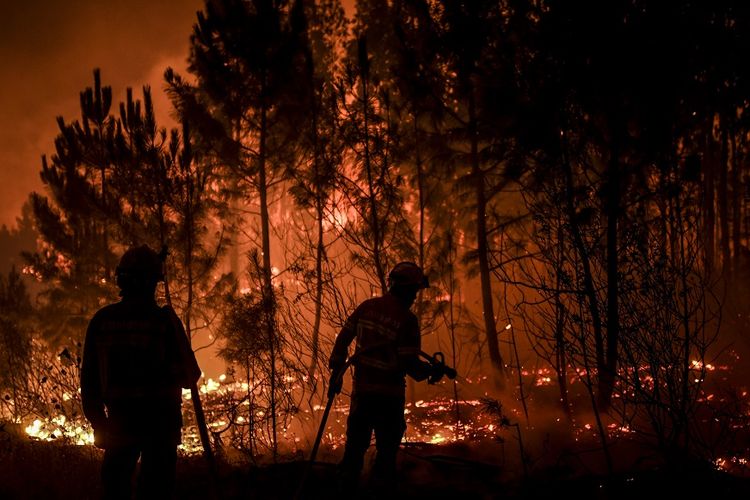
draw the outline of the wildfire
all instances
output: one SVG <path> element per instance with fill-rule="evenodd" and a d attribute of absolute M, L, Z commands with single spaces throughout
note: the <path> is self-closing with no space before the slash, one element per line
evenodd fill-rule
<path fill-rule="evenodd" d="M 478 400 L 460 400 L 456 402 L 446 397 L 436 397 L 430 400 L 421 400 L 406 404 L 404 415 L 408 425 L 404 440 L 408 442 L 424 442 L 434 444 L 443 444 L 466 440 L 496 439 L 501 431 L 493 416 L 482 412 L 482 403 Z M 342 447 L 345 441 L 345 425 L 349 410 L 348 402 L 344 401 L 333 405 L 323 438 L 323 444 L 334 450 Z M 230 381 L 223 375 L 215 379 L 209 378 L 198 388 L 203 395 L 239 393 L 243 394 L 254 385 L 247 382 Z M 280 446 L 295 451 L 308 448 L 310 432 L 305 433 L 295 425 L 283 429 L 279 436 Z M 202 450 L 198 430 L 194 425 L 188 425 L 183 430 L 183 442 L 180 448 L 186 454 L 198 453 Z M 321 404 L 314 404 L 308 409 L 301 409 L 299 419 L 309 429 L 318 425 L 325 407 Z M 218 430 L 226 427 L 230 422 L 225 419 L 207 422 L 209 429 Z M 246 418 L 240 415 L 233 420 L 237 424 L 246 424 Z M 190 400 L 189 391 L 183 391 L 183 399 Z M 487 376 L 479 376 L 476 381 L 480 383 L 486 380 Z M 265 414 L 262 410 L 258 410 L 255 415 L 262 418 Z"/>
<path fill-rule="evenodd" d="M 77 445 L 90 445 L 94 443 L 94 439 L 93 432 L 88 425 L 80 421 L 70 421 L 63 415 L 58 415 L 53 417 L 47 421 L 36 419 L 29 425 L 25 429 L 26 434 L 35 439 L 45 441 L 51 441 L 63 438 Z"/>
<path fill-rule="evenodd" d="M 716 370 L 716 366 L 712 364 L 708 363 L 704 364 L 702 361 L 696 360 L 692 360 L 691 363 L 691 368 L 697 370 L 705 369 L 707 371 L 712 371 Z M 726 369 L 729 367 L 722 367 Z"/>
<path fill-rule="evenodd" d="M 748 458 L 736 456 L 732 456 L 728 457 L 721 457 L 714 460 L 713 464 L 716 469 L 731 473 L 737 473 L 741 475 L 747 476 L 749 463 Z"/>
<path fill-rule="evenodd" d="M 513 422 L 487 411 L 485 400 L 471 399 L 454 399 L 444 394 L 406 404 L 404 412 L 407 427 L 404 442 L 442 445 L 465 441 L 502 441 L 508 426 L 523 422 L 523 415 L 516 408 L 507 408 L 506 412 Z M 241 399 L 250 391 L 262 392 L 264 388 L 255 382 L 232 379 L 223 374 L 215 378 L 204 378 L 198 389 L 209 404 L 207 414 L 209 430 L 219 435 L 234 424 L 241 427 L 250 425 L 252 418 L 266 416 L 264 409 L 257 408 L 250 414 L 249 401 Z M 83 417 L 69 418 L 64 415 L 56 415 L 47 419 L 41 418 L 26 422 L 25 432 L 31 438 L 43 441 L 61 440 L 79 445 L 92 445 L 94 440 L 92 431 Z M 279 447 L 294 452 L 305 452 L 311 446 L 311 437 L 319 424 L 325 407 L 321 404 L 312 404 L 306 408 L 300 408 L 294 419 L 279 426 Z M 342 447 L 345 441 L 345 429 L 349 408 L 347 398 L 340 398 L 332 407 L 323 437 L 323 445 L 332 450 Z M 179 448 L 184 455 L 200 453 L 202 448 L 197 428 L 188 418 L 183 429 L 183 441 Z M 538 368 L 531 370 L 522 370 L 522 375 L 536 387 L 553 386 L 557 380 L 554 372 L 548 368 Z M 746 472 L 750 469 L 747 456 L 742 454 L 714 459 L 714 465 L 721 470 Z M 572 425 L 576 441 L 598 439 L 599 429 L 595 423 L 577 420 Z M 212 412 L 210 405 L 212 398 L 234 400 L 247 410 L 231 414 Z M 637 431 L 624 423 L 608 423 L 603 430 L 611 437 L 634 435 Z M 691 360 L 690 369 L 721 372 L 727 368 Z M 725 398 L 705 392 L 698 401 L 722 403 Z M 479 375 L 474 381 L 463 379 L 462 384 L 485 384 L 488 377 Z M 285 380 L 293 388 L 299 388 L 302 383 L 286 376 Z M 736 394 L 747 403 L 749 392 L 743 388 Z M 191 400 L 190 390 L 182 390 L 183 401 Z M 565 419 L 556 418 L 556 425 L 571 426 Z M 577 370 L 577 382 L 581 382 L 582 370 Z M 731 428 L 741 430 L 739 420 Z M 62 399 L 70 399 L 70 394 L 64 394 Z M 189 413 L 190 404 L 184 406 Z"/>

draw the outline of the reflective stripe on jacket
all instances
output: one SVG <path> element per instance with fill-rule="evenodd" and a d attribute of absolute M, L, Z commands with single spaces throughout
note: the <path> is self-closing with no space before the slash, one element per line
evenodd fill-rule
<path fill-rule="evenodd" d="M 395 296 L 388 294 L 380 297 L 367 300 L 358 306 L 348 319 L 337 337 L 330 361 L 330 367 L 341 366 L 347 357 L 349 344 L 356 338 L 353 389 L 355 393 L 375 393 L 403 397 L 405 390 L 405 377 L 407 368 L 417 360 L 421 344 L 419 325 L 416 316 L 399 302 Z"/>

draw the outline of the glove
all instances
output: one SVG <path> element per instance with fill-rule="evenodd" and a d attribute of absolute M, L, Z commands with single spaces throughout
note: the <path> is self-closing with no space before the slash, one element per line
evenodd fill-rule
<path fill-rule="evenodd" d="M 338 356 L 333 353 L 329 360 L 329 370 L 330 368 L 334 374 L 344 365 L 346 360 L 346 356 L 342 357 Z"/>
<path fill-rule="evenodd" d="M 102 449 L 106 449 L 108 442 L 108 424 L 105 422 L 97 425 L 93 428 L 94 438 L 94 443 L 95 447 Z"/>
<path fill-rule="evenodd" d="M 328 395 L 327 393 L 329 399 L 334 397 L 341 392 L 343 384 L 343 377 L 340 372 L 340 368 L 332 370 L 331 375 L 329 380 L 328 391 Z"/>

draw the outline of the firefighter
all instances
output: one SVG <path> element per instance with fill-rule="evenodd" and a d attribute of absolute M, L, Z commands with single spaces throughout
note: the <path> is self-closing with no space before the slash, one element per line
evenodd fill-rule
<path fill-rule="evenodd" d="M 96 446 L 105 449 L 101 472 L 105 498 L 131 498 L 132 481 L 137 462 L 140 457 L 140 473 L 138 479 L 138 496 L 145 498 L 172 498 L 174 486 L 177 447 L 181 440 L 181 388 L 188 388 L 200 378 L 200 370 L 181 323 L 171 307 L 158 307 L 154 297 L 157 283 L 163 279 L 162 259 L 146 245 L 126 250 L 115 273 L 122 300 L 101 308 L 90 321 L 86 334 L 81 375 L 81 395 L 84 414 L 93 426 Z"/>
<path fill-rule="evenodd" d="M 356 490 L 359 477 L 373 431 L 376 439 L 376 457 L 371 476 L 373 488 L 389 491 L 395 487 L 396 464 L 397 452 L 406 427 L 404 416 L 405 398 L 405 378 L 407 374 L 419 382 L 430 377 L 434 382 L 442 376 L 442 367 L 419 360 L 421 348 L 420 330 L 417 318 L 410 310 L 420 290 L 429 286 L 428 280 L 419 266 L 411 262 L 401 262 L 393 268 L 388 277 L 389 290 L 385 295 L 364 301 L 348 318 L 336 339 L 329 363 L 332 372 L 329 390 L 329 398 L 341 390 L 340 373 L 347 358 L 349 345 L 356 338 L 356 347 L 352 363 L 354 367 L 352 394 L 347 426 L 344 456 L 339 467 L 342 489 L 350 493 Z"/>

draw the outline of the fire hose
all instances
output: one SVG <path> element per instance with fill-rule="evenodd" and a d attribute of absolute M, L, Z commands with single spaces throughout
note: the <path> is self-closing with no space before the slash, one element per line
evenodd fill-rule
<path fill-rule="evenodd" d="M 339 368 L 331 379 L 329 388 L 327 401 L 310 455 L 305 467 L 303 474 L 302 479 L 294 496 L 295 500 L 301 499 L 302 495 L 316 458 L 332 405 L 338 392 L 332 388 L 341 387 L 346 371 L 358 357 L 367 352 L 388 344 L 377 344 L 356 352 L 346 360 L 344 364 Z M 444 361 L 444 356 L 442 352 L 436 352 L 432 356 L 423 351 L 419 351 L 419 356 L 424 358 L 431 364 L 433 368 L 437 367 L 434 376 L 432 373 L 428 378 L 428 384 L 436 384 L 444 375 L 451 379 L 457 378 L 457 371 L 453 368 L 446 365 Z"/>

